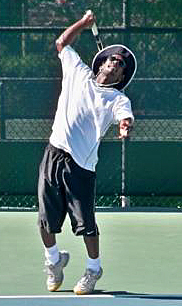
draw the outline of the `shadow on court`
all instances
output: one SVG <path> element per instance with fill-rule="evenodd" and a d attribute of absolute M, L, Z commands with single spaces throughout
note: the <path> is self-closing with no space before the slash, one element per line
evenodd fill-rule
<path fill-rule="evenodd" d="M 112 296 L 116 298 L 130 298 L 137 299 L 135 298 L 146 299 L 165 300 L 181 300 L 182 302 L 182 295 L 168 294 L 147 294 L 134 292 L 122 291 L 115 291 L 99 290 L 100 289 L 96 290 L 89 296 L 95 297 L 93 296 L 101 296 L 99 297 L 106 296 Z M 58 290 L 57 292 L 64 294 L 65 293 L 70 293 L 74 294 L 73 290 Z"/>
<path fill-rule="evenodd" d="M 181 300 L 182 302 L 182 295 L 160 295 L 150 294 L 134 293 L 122 291 L 102 291 L 99 293 L 98 291 L 97 294 L 111 295 L 117 298 L 130 298 L 137 299 L 135 298 L 146 299 L 165 300 Z"/>
<path fill-rule="evenodd" d="M 166 300 L 181 300 L 182 302 L 182 295 L 168 295 L 148 294 L 132 292 L 122 291 L 109 291 L 99 290 L 95 290 L 94 293 L 91 294 L 92 296 L 97 295 L 103 296 L 101 295 L 107 296 L 105 295 L 112 296 L 118 298 L 131 298 L 135 299 L 138 298 L 149 299 Z"/>

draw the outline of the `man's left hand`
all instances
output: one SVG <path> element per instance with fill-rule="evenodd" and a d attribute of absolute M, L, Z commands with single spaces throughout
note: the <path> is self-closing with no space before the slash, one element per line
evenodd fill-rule
<path fill-rule="evenodd" d="M 129 135 L 130 130 L 131 132 L 132 127 L 132 123 L 130 118 L 126 118 L 128 119 L 123 119 L 120 121 L 119 128 L 119 138 L 124 139 L 122 138 L 127 138 Z"/>

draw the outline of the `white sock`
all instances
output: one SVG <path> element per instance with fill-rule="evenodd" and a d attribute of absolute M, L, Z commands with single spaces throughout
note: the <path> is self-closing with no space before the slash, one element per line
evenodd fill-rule
<path fill-rule="evenodd" d="M 87 269 L 90 269 L 96 272 L 99 272 L 101 265 L 101 261 L 99 257 L 95 259 L 89 258 L 88 256 L 87 263 Z"/>
<path fill-rule="evenodd" d="M 55 245 L 49 248 L 46 248 L 45 246 L 45 256 L 48 263 L 49 264 L 55 265 L 59 260 L 59 251 L 56 243 Z"/>

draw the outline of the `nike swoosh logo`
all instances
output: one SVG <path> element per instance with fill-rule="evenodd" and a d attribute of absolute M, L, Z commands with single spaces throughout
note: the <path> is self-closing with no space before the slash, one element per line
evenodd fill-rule
<path fill-rule="evenodd" d="M 95 232 L 94 231 L 94 230 L 86 233 L 88 234 L 86 235 L 90 235 Z"/>

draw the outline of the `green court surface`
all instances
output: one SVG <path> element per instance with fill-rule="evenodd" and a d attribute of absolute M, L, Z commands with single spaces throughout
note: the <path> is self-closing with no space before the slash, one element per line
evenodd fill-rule
<path fill-rule="evenodd" d="M 18 305 L 55 306 L 60 305 L 83 306 L 96 305 L 101 306 L 122 305 L 127 306 L 148 305 L 182 305 L 182 241 L 181 237 L 182 227 L 182 213 L 120 212 L 97 212 L 96 216 L 100 230 L 101 258 L 104 271 L 103 277 L 98 281 L 94 295 L 80 297 L 74 296 L 73 287 L 84 272 L 86 259 L 85 247 L 82 241 L 82 237 L 76 237 L 72 234 L 68 217 L 62 233 L 57 236 L 57 241 L 60 248 L 68 250 L 71 255 L 69 265 L 65 269 L 65 280 L 59 291 L 55 293 L 48 293 L 45 286 L 46 276 L 44 270 L 44 253 L 37 226 L 37 212 L 0 212 L 0 239 L 1 243 L 0 254 L 0 306 Z"/>

